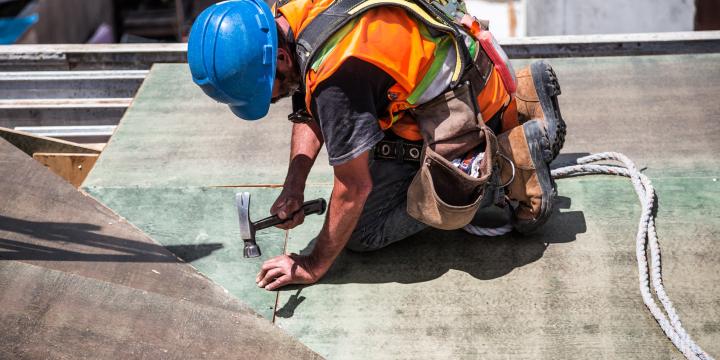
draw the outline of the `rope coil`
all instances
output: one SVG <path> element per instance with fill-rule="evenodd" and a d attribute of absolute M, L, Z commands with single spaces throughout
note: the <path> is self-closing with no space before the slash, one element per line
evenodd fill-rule
<path fill-rule="evenodd" d="M 643 301 L 666 335 L 680 352 L 688 359 L 712 360 L 713 358 L 695 343 L 683 327 L 676 311 L 663 286 L 660 248 L 655 226 L 653 212 L 655 208 L 655 191 L 649 178 L 640 172 L 632 161 L 623 154 L 612 152 L 605 152 L 587 156 L 577 159 L 577 164 L 552 170 L 552 177 L 558 179 L 579 176 L 598 174 L 613 175 L 627 177 L 631 180 L 642 206 L 642 211 L 636 239 L 636 253 L 639 275 L 639 286 Z M 625 166 L 591 164 L 600 161 L 618 161 Z M 650 290 L 650 281 L 661 305 L 662 311 Z M 650 262 L 646 259 L 649 245 Z"/>

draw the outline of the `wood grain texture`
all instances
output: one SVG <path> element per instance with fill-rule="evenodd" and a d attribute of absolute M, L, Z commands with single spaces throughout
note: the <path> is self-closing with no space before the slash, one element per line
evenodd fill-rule
<path fill-rule="evenodd" d="M 6 141 L 0 139 L 0 269 L 0 358 L 227 358 L 245 354 L 253 358 L 318 358 L 311 351 L 232 296 L 226 291 L 112 211 L 76 189 Z M 218 248 L 179 243 L 172 249 L 177 252 L 212 252 Z"/>
<path fill-rule="evenodd" d="M 103 148 L 96 145 L 90 146 L 52 138 L 35 135 L 6 128 L 0 127 L 0 138 L 4 139 L 11 144 L 22 151 L 31 156 L 35 153 L 80 153 L 99 154 Z"/>
<path fill-rule="evenodd" d="M 47 153 L 36 153 L 32 155 L 34 159 L 50 169 L 54 173 L 67 181 L 78 189 L 94 165 L 98 158 L 98 154 L 77 154 Z"/>
<path fill-rule="evenodd" d="M 7 359 L 271 359 L 320 359 L 320 357 L 261 318 L 239 312 L 201 305 L 188 301 L 22 263 L 0 261 L 0 285 L 4 290 L 0 295 L 1 310 L 0 315 L 0 357 Z"/>

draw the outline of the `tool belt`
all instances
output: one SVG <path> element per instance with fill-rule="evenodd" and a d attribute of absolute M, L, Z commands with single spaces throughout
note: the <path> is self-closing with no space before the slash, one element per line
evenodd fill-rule
<path fill-rule="evenodd" d="M 373 150 L 374 159 L 379 160 L 392 160 L 419 164 L 420 162 L 423 148 L 422 144 L 409 142 L 400 138 L 394 139 L 389 139 L 385 138 L 376 144 Z"/>
<path fill-rule="evenodd" d="M 504 189 L 499 180 L 499 163 L 498 144 L 494 132 L 485 124 L 478 108 L 476 95 L 485 85 L 487 65 L 482 63 L 484 59 L 480 55 L 471 69 L 463 76 L 464 82 L 429 102 L 411 110 L 411 114 L 418 123 L 424 142 L 421 167 L 408 189 L 407 211 L 410 216 L 434 228 L 449 230 L 461 228 L 471 222 L 478 209 L 496 204 L 504 206 L 505 202 Z M 472 177 L 451 164 L 453 160 L 478 147 L 484 152 L 479 177 Z"/>

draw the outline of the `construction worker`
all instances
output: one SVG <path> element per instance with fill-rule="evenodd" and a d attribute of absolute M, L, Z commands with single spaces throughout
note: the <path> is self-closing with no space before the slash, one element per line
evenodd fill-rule
<path fill-rule="evenodd" d="M 211 97 L 230 106 L 232 112 L 246 120 L 256 120 L 267 114 L 270 103 L 293 94 L 294 110 L 289 169 L 281 193 L 270 212 L 288 220 L 278 227 L 288 230 L 304 222 L 301 207 L 306 179 L 324 143 L 335 174 L 327 217 L 310 255 L 283 255 L 265 261 L 256 279 L 257 285 L 271 291 L 289 284 L 312 284 L 324 276 L 342 250 L 371 251 L 406 238 L 429 226 L 408 214 L 407 191 L 419 168 L 424 135 L 417 114 L 432 104 L 436 113 L 454 117 L 457 100 L 447 94 L 458 94 L 457 89 L 468 86 L 475 112 L 498 148 L 484 154 L 497 152 L 501 158 L 486 166 L 496 172 L 493 188 L 500 191 L 491 204 L 478 211 L 474 221 L 478 226 L 497 226 L 497 218 L 522 232 L 533 231 L 549 218 L 556 190 L 548 166 L 562 146 L 566 130 L 556 101 L 560 89 L 550 65 L 539 61 L 515 75 L 500 49 L 481 44 L 483 25 L 463 13 L 462 5 L 450 10 L 457 22 L 419 1 L 393 0 L 381 3 L 358 0 L 291 0 L 277 4 L 273 11 L 262 0 L 241 0 L 221 2 L 209 8 L 197 18 L 189 39 L 188 60 L 194 80 Z"/>

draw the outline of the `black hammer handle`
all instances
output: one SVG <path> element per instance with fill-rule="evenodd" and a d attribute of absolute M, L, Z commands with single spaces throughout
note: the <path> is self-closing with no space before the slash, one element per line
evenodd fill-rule
<path fill-rule="evenodd" d="M 325 199 L 322 198 L 310 201 L 304 203 L 301 209 L 305 215 L 316 214 L 323 214 L 326 209 L 326 203 Z M 258 221 L 253 224 L 256 231 L 280 224 L 290 219 L 281 219 L 276 215 L 274 215 Z M 289 217 L 291 218 L 295 215 L 294 215 Z"/>

